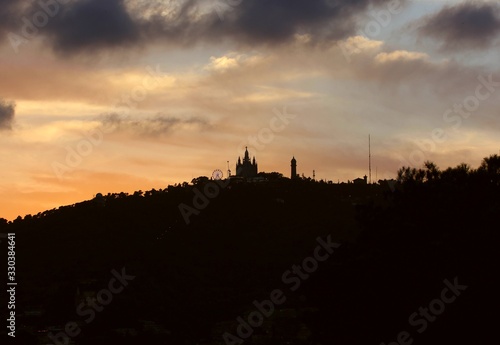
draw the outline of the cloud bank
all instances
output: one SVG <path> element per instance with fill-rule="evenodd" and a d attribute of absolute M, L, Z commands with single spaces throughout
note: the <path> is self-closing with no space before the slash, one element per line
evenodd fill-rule
<path fill-rule="evenodd" d="M 492 2 L 486 3 L 477 3 L 467 2 L 454 6 L 447 6 L 437 13 L 430 16 L 422 20 L 423 25 L 420 29 L 420 34 L 434 39 L 438 41 L 442 50 L 449 51 L 481 49 L 485 49 L 491 47 L 499 36 L 500 30 L 500 5 Z"/>
<path fill-rule="evenodd" d="M 155 116 L 141 119 L 134 119 L 114 113 L 104 115 L 99 118 L 103 132 L 110 132 L 121 133 L 125 132 L 134 136 L 146 138 L 147 137 L 156 137 L 168 135 L 173 131 L 195 129 L 203 129 L 209 127 L 209 123 L 204 119 L 197 117 L 182 118 L 178 117 L 159 114 Z"/>
<path fill-rule="evenodd" d="M 310 34 L 318 42 L 345 38 L 355 33 L 359 16 L 371 7 L 386 4 L 391 0 L 253 0 L 222 2 L 202 0 L 198 1 L 191 0 L 179 1 L 103 0 L 47 0 L 38 2 L 13 0 L 0 0 L 0 37 L 5 38 L 6 33 L 13 33 L 28 39 L 22 34 L 28 20 L 33 26 L 31 32 L 38 31 L 49 38 L 49 43 L 53 49 L 61 53 L 77 53 L 142 45 L 155 42 L 167 44 L 190 45 L 201 41 L 209 43 L 227 40 L 248 45 L 285 43 L 291 40 L 298 34 Z M 40 12 L 46 12 L 46 21 Z M 225 6 L 221 10 L 221 3 Z"/>

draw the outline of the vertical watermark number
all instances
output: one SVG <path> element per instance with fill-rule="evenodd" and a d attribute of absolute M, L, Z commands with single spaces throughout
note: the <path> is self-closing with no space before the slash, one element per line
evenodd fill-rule
<path fill-rule="evenodd" d="M 16 307 L 16 288 L 17 284 L 16 279 L 16 270 L 15 233 L 8 233 L 7 236 L 8 243 L 7 268 L 7 289 L 8 303 L 7 307 L 9 312 L 7 322 L 7 327 L 9 330 L 8 336 L 15 337 L 16 329 L 16 315 L 15 311 Z"/>

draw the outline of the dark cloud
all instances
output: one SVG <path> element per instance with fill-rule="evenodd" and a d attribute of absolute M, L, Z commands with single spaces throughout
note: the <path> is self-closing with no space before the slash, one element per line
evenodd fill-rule
<path fill-rule="evenodd" d="M 202 15 L 194 15 L 199 2 L 193 1 L 187 1 L 180 8 L 174 20 L 167 21 L 159 17 L 155 17 L 144 25 L 146 36 L 161 38 L 178 43 L 187 44 L 202 40 L 209 42 L 218 42 L 228 39 L 241 44 L 280 44 L 292 40 L 296 34 L 310 34 L 314 40 L 318 41 L 326 39 L 340 39 L 356 32 L 357 24 L 357 16 L 367 9 L 370 5 L 379 6 L 391 0 L 242 0 L 238 2 L 226 0 L 218 3 L 227 3 L 226 6 Z"/>
<path fill-rule="evenodd" d="M 241 44 L 275 44 L 284 43 L 292 39 L 295 34 L 310 34 L 315 41 L 345 38 L 356 31 L 358 18 L 370 5 L 377 6 L 390 2 L 392 0 L 244 0 L 240 2 L 228 0 L 191 0 L 167 2 L 163 1 L 113 0 L 76 0 L 60 5 L 44 26 L 39 28 L 40 34 L 48 36 L 53 47 L 61 53 L 90 52 L 96 50 L 159 42 L 166 44 L 189 45 L 200 41 L 209 42 L 218 42 L 229 39 Z M 4 0 L 0 0 L 1 7 L 6 9 L 19 8 L 18 3 L 32 3 L 23 11 L 27 18 L 33 18 L 33 14 L 41 11 L 39 2 Z M 17 35 L 21 30 L 22 23 L 18 15 Z"/>
<path fill-rule="evenodd" d="M 111 47 L 128 45 L 137 42 L 139 38 L 139 27 L 131 18 L 126 9 L 123 0 L 84 0 L 67 7 L 52 19 L 47 26 L 47 32 L 53 39 L 53 44 L 57 50 L 70 51 L 91 48 Z"/>
<path fill-rule="evenodd" d="M 22 1 L 16 0 L 0 0 L 0 39 L 3 39 L 6 33 L 15 28 L 18 19 L 20 20 L 21 15 Z"/>
<path fill-rule="evenodd" d="M 14 118 L 15 112 L 15 104 L 11 103 L 8 103 L 4 101 L 0 100 L 0 130 L 8 130 L 12 129 L 12 123 Z"/>
<path fill-rule="evenodd" d="M 331 1 L 277 0 L 243 0 L 240 7 L 236 8 L 235 16 L 230 16 L 227 21 L 217 21 L 215 27 L 219 26 L 225 29 L 227 35 L 236 36 L 254 42 L 282 42 L 290 39 L 297 33 L 306 33 L 321 37 L 342 38 L 355 30 L 355 23 L 352 17 L 366 7 L 371 1 Z M 379 3 L 382 1 L 372 1 L 372 3 Z"/>
<path fill-rule="evenodd" d="M 114 113 L 112 114 L 103 115 L 100 119 L 102 132 L 126 132 L 133 135 L 143 137 L 157 137 L 167 135 L 176 130 L 182 130 L 188 127 L 194 126 L 198 129 L 201 129 L 209 127 L 209 123 L 204 119 L 197 117 L 182 118 L 171 116 L 167 116 L 163 114 L 159 114 L 155 116 L 142 119 L 134 119 Z"/>
<path fill-rule="evenodd" d="M 441 41 L 441 49 L 451 51 L 465 49 L 484 49 L 490 47 L 494 42 L 500 32 L 500 5 L 493 3 L 483 3 L 483 4 L 467 2 L 453 7 L 446 7 L 434 15 L 423 20 L 424 25 L 420 29 L 420 33 L 424 35 Z"/>

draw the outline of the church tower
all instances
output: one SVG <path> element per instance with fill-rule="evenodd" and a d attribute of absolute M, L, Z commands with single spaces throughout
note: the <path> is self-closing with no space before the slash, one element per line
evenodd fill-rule
<path fill-rule="evenodd" d="M 297 177 L 297 173 L 296 166 L 297 168 L 296 159 L 293 157 L 291 161 L 291 179 L 293 179 Z"/>
<path fill-rule="evenodd" d="M 243 160 L 242 162 L 239 156 L 238 161 L 238 162 L 236 166 L 236 176 L 241 176 L 247 178 L 249 178 L 256 177 L 258 172 L 258 167 L 254 156 L 252 161 L 249 155 L 248 148 L 246 148 Z"/>

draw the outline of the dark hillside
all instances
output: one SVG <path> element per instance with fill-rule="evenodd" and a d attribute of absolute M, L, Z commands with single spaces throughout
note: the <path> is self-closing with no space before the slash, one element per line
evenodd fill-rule
<path fill-rule="evenodd" d="M 236 336 L 239 316 L 246 320 L 255 307 L 251 302 L 267 300 L 274 289 L 283 290 L 286 299 L 262 325 L 254 328 L 252 337 L 243 339 L 247 344 L 378 344 L 395 342 L 399 333 L 406 331 L 414 342 L 424 344 L 461 343 L 493 344 L 491 337 L 498 300 L 493 283 L 498 261 L 498 216 L 500 209 L 500 173 L 490 166 L 497 163 L 493 155 L 477 170 L 463 170 L 463 166 L 443 171 L 429 165 L 421 169 L 401 169 L 395 187 L 382 180 L 378 185 L 332 184 L 299 179 L 294 181 L 280 178 L 260 183 L 231 183 L 186 221 L 178 207 L 183 204 L 196 210 L 193 199 L 198 191 L 210 190 L 206 180 L 145 192 L 110 194 L 88 201 L 1 224 L 1 232 L 16 232 L 18 299 L 17 314 L 27 343 L 38 343 L 49 331 L 54 334 L 71 321 L 79 321 L 83 332 L 73 339 L 78 344 L 109 343 L 119 338 L 122 344 L 162 343 L 182 344 L 220 344 L 226 331 Z M 113 270 L 122 272 L 135 277 L 90 323 L 76 311 L 86 290 L 94 293 L 108 286 Z M 339 247 L 305 277 L 293 282 L 284 278 L 284 273 L 313 256 L 319 238 L 326 242 L 329 236 Z M 409 317 L 442 296 L 445 282 L 468 286 L 441 312 L 427 321 L 417 315 L 410 324 Z"/>

